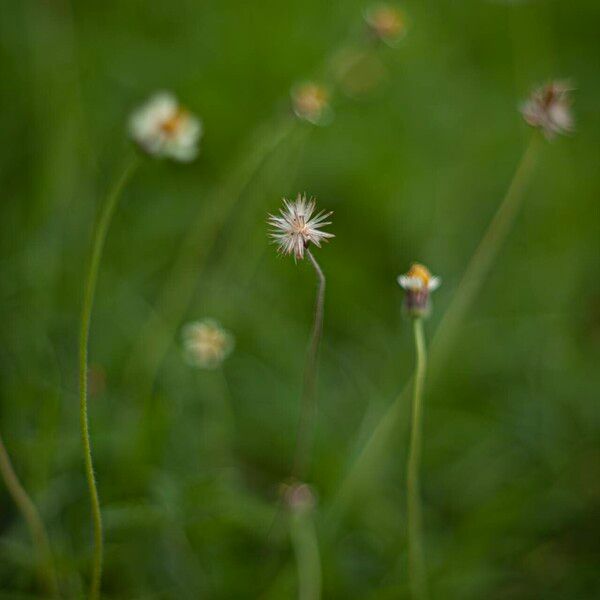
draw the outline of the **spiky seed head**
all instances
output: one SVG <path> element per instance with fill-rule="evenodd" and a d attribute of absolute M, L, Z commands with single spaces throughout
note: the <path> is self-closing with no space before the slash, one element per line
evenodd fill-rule
<path fill-rule="evenodd" d="M 283 198 L 283 207 L 278 215 L 269 214 L 267 220 L 272 229 L 269 234 L 278 247 L 280 254 L 293 255 L 296 261 L 304 258 L 306 248 L 312 243 L 319 248 L 322 242 L 334 237 L 331 233 L 321 231 L 321 228 L 332 223 L 326 219 L 333 213 L 322 211 L 315 214 L 316 203 L 313 198 L 307 199 L 306 195 L 299 194 L 294 202 Z"/>

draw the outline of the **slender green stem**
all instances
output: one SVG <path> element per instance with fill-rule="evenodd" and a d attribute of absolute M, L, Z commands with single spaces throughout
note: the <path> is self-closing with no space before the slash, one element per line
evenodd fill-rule
<path fill-rule="evenodd" d="M 0 472 L 9 492 L 20 511 L 30 531 L 31 536 L 38 555 L 40 584 L 53 599 L 59 597 L 59 588 L 48 537 L 44 524 L 36 507 L 19 480 L 15 472 L 1 436 L 0 437 Z"/>
<path fill-rule="evenodd" d="M 306 253 L 317 274 L 318 284 L 311 337 L 306 359 L 299 419 L 297 434 L 295 454 L 292 473 L 293 477 L 303 480 L 309 463 L 313 434 L 314 425 L 315 401 L 316 397 L 315 393 L 317 373 L 317 364 L 318 354 L 323 328 L 324 306 L 326 280 L 322 270 L 311 252 L 307 248 Z"/>
<path fill-rule="evenodd" d="M 103 250 L 110 223 L 119 199 L 123 190 L 139 163 L 137 156 L 126 168 L 110 192 L 100 214 L 93 238 L 92 251 L 85 284 L 81 317 L 79 344 L 79 388 L 81 436 L 83 447 L 85 469 L 90 497 L 93 526 L 94 544 L 92 574 L 89 592 L 89 600 L 98 600 L 100 593 L 103 553 L 102 523 L 100 506 L 92 459 L 88 420 L 87 394 L 88 376 L 88 347 L 91 317 L 98 274 Z"/>
<path fill-rule="evenodd" d="M 427 597 L 426 586 L 426 574 L 422 536 L 422 523 L 419 476 L 422 442 L 423 391 L 426 371 L 426 364 L 427 360 L 422 318 L 414 318 L 414 332 L 416 352 L 416 365 L 414 379 L 410 442 L 407 464 L 407 512 L 408 534 L 409 574 L 411 592 L 414 599 L 422 599 Z"/>
<path fill-rule="evenodd" d="M 320 557 L 317 537 L 310 511 L 300 510 L 291 514 L 291 539 L 296 559 L 298 576 L 298 600 L 319 600 L 321 596 L 321 570 Z"/>
<path fill-rule="evenodd" d="M 537 161 L 542 141 L 541 135 L 534 132 L 517 168 L 504 198 L 497 210 L 470 260 L 450 305 L 440 321 L 431 347 L 432 365 L 437 369 L 444 360 L 451 344 L 455 337 L 457 329 L 471 307 L 501 248 L 503 243 L 514 224 L 523 200 L 525 188 L 530 180 Z"/>
<path fill-rule="evenodd" d="M 517 216 L 525 191 L 534 171 L 540 147 L 541 137 L 535 132 L 522 157 L 507 191 L 472 258 L 432 341 L 431 352 L 430 381 L 435 378 L 456 335 L 457 330 L 479 292 L 490 269 Z M 339 489 L 332 508 L 331 523 L 337 523 L 346 507 L 367 488 L 372 477 L 396 428 L 403 406 L 413 383 L 409 381 L 382 416 L 369 437 L 358 453 Z"/>
<path fill-rule="evenodd" d="M 312 442 L 314 431 L 314 418 L 316 406 L 316 395 L 317 363 L 319 347 L 323 329 L 324 305 L 326 282 L 325 275 L 310 250 L 306 248 L 306 253 L 317 275 L 318 284 L 315 305 L 312 332 L 306 358 L 300 407 L 300 412 L 296 437 L 296 444 L 291 475 L 291 480 L 304 480 L 309 465 Z M 270 539 L 283 506 L 279 503 L 266 538 Z"/>

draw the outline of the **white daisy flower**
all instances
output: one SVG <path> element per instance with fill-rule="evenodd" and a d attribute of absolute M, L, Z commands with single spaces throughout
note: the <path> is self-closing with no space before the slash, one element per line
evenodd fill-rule
<path fill-rule="evenodd" d="M 283 198 L 284 207 L 280 211 L 280 216 L 269 214 L 268 223 L 274 228 L 269 235 L 278 246 L 279 252 L 283 254 L 293 254 L 295 259 L 303 259 L 305 250 L 311 242 L 319 248 L 322 242 L 335 236 L 319 229 L 332 223 L 326 220 L 332 213 L 322 211 L 313 216 L 316 204 L 314 199 L 307 200 L 306 196 L 299 194 L 296 200 L 292 202 Z"/>
<path fill-rule="evenodd" d="M 333 112 L 330 105 L 330 96 L 329 92 L 323 85 L 313 82 L 304 82 L 293 87 L 291 93 L 293 110 L 297 117 L 316 125 L 327 125 L 333 120 Z"/>
<path fill-rule="evenodd" d="M 157 157 L 165 157 L 184 162 L 192 161 L 198 154 L 198 143 L 203 131 L 202 121 L 183 108 L 172 94 L 165 92 L 159 92 L 152 97 L 131 115 L 129 129 L 132 139 L 147 153 Z"/>
<path fill-rule="evenodd" d="M 522 115 L 527 124 L 540 129 L 549 140 L 558 135 L 562 135 L 572 132 L 574 128 L 574 121 L 571 111 L 571 102 L 570 94 L 572 88 L 567 81 L 553 81 L 533 91 L 528 99 L 521 108 Z"/>
<path fill-rule="evenodd" d="M 405 306 L 410 316 L 426 316 L 429 311 L 429 294 L 441 285 L 441 278 L 432 275 L 426 267 L 418 263 L 414 263 L 406 274 L 400 275 L 397 279 L 400 286 L 406 290 L 405 302 Z"/>
<path fill-rule="evenodd" d="M 230 355 L 234 347 L 235 340 L 231 333 L 223 329 L 219 323 L 211 318 L 200 321 L 191 322 L 184 326 L 182 333 L 185 356 L 188 363 L 192 366 L 207 369 L 214 369 L 220 366 L 225 359 Z"/>

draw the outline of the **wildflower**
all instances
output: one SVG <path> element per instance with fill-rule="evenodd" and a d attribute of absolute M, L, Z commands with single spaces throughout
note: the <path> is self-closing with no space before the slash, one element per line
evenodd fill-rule
<path fill-rule="evenodd" d="M 294 202 L 283 199 L 284 206 L 280 211 L 280 216 L 270 214 L 267 221 L 274 229 L 270 232 L 270 236 L 278 246 L 279 252 L 283 254 L 293 254 L 296 259 L 303 259 L 305 250 L 311 242 L 319 248 L 322 242 L 335 236 L 319 229 L 332 223 L 325 220 L 333 213 L 321 211 L 313 216 L 316 204 L 314 199 L 307 200 L 306 196 L 299 194 Z"/>
<path fill-rule="evenodd" d="M 330 106 L 330 95 L 327 89 L 323 85 L 313 82 L 306 82 L 297 85 L 292 88 L 291 94 L 293 110 L 297 117 L 316 125 L 326 125 L 330 123 L 333 117 L 333 112 Z"/>
<path fill-rule="evenodd" d="M 521 108 L 522 115 L 528 125 L 541 129 L 547 139 L 551 139 L 558 135 L 563 135 L 573 131 L 574 125 L 571 109 L 571 99 L 569 93 L 573 90 L 566 81 L 553 81 L 533 91 L 528 99 Z"/>
<path fill-rule="evenodd" d="M 291 480 L 293 481 L 281 485 L 281 492 L 285 505 L 293 512 L 299 512 L 304 513 L 314 509 L 316 502 L 316 496 L 312 489 L 308 484 Z"/>
<path fill-rule="evenodd" d="M 405 36 L 407 28 L 407 21 L 403 12 L 396 7 L 384 4 L 372 6 L 365 12 L 365 20 L 371 31 L 374 35 L 385 43 L 391 46 L 395 45 Z"/>
<path fill-rule="evenodd" d="M 165 157 L 184 162 L 188 162 L 194 159 L 198 152 L 197 146 L 202 133 L 202 124 L 200 120 L 185 109 L 181 107 L 176 98 L 172 94 L 165 92 L 158 92 L 132 114 L 129 124 L 130 135 L 135 142 L 146 152 L 157 157 Z"/>
<path fill-rule="evenodd" d="M 234 339 L 231 333 L 223 329 L 217 321 L 210 319 L 188 323 L 183 329 L 183 339 L 185 355 L 188 362 L 193 366 L 206 369 L 216 369 L 232 351 L 234 346 Z"/>
<path fill-rule="evenodd" d="M 405 306 L 409 315 L 415 317 L 420 317 L 427 316 L 429 309 L 429 293 L 438 288 L 441 283 L 441 279 L 432 275 L 426 267 L 418 263 L 413 263 L 408 273 L 399 276 L 397 280 L 400 286 L 406 291 L 405 302 Z"/>

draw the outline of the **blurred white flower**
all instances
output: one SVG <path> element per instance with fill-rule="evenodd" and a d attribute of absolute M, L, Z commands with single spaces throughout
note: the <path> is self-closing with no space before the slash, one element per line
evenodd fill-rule
<path fill-rule="evenodd" d="M 184 162 L 189 162 L 197 156 L 199 140 L 202 134 L 202 121 L 180 106 L 176 98 L 172 94 L 165 92 L 158 92 L 132 114 L 129 124 L 129 129 L 132 139 L 147 153 L 157 157 L 165 157 Z"/>
<path fill-rule="evenodd" d="M 293 254 L 296 259 L 302 259 L 307 246 L 310 242 L 320 248 L 321 242 L 334 237 L 334 235 L 320 230 L 324 226 L 332 224 L 325 220 L 333 213 L 322 211 L 313 216 L 316 204 L 314 199 L 307 200 L 306 196 L 299 194 L 296 200 L 292 202 L 284 198 L 283 202 L 284 206 L 280 211 L 280 216 L 269 214 L 268 223 L 274 228 L 269 235 L 278 245 L 279 252 L 283 254 Z"/>
<path fill-rule="evenodd" d="M 206 319 L 185 324 L 182 332 L 185 357 L 189 364 L 196 367 L 207 369 L 216 369 L 230 355 L 234 347 L 235 340 L 232 334 L 222 328 L 218 322 L 212 319 Z"/>
<path fill-rule="evenodd" d="M 397 279 L 400 286 L 406 290 L 405 302 L 405 306 L 409 315 L 417 317 L 426 316 L 429 311 L 429 294 L 441 285 L 441 278 L 433 276 L 425 266 L 418 263 L 414 263 L 406 274 L 400 275 Z"/>
<path fill-rule="evenodd" d="M 391 46 L 395 45 L 405 36 L 407 29 L 407 20 L 404 14 L 399 8 L 385 4 L 380 4 L 370 7 L 365 13 L 365 20 L 373 34 L 385 43 Z"/>
<path fill-rule="evenodd" d="M 525 121 L 531 126 L 538 128 L 543 132 L 547 139 L 551 139 L 557 135 L 571 133 L 574 128 L 574 122 L 571 111 L 571 102 L 570 93 L 573 89 L 567 81 L 553 81 L 533 91 L 528 99 L 521 108 L 521 112 Z"/>
<path fill-rule="evenodd" d="M 316 125 L 327 125 L 333 120 L 333 112 L 330 105 L 330 96 L 329 92 L 323 85 L 313 82 L 305 82 L 295 85 L 292 89 L 291 94 L 293 110 L 297 117 Z"/>

